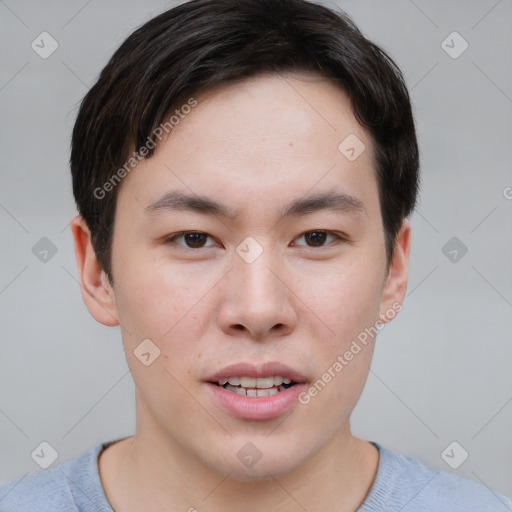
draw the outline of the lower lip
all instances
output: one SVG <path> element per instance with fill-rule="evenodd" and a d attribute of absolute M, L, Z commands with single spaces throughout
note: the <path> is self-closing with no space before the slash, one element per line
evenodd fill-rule
<path fill-rule="evenodd" d="M 289 388 L 276 394 L 263 397 L 249 397 L 236 394 L 212 383 L 206 383 L 208 388 L 214 399 L 220 407 L 233 416 L 240 419 L 255 420 L 267 420 L 276 418 L 290 410 L 293 406 L 298 404 L 298 395 L 307 388 L 305 383 L 296 384 Z"/>

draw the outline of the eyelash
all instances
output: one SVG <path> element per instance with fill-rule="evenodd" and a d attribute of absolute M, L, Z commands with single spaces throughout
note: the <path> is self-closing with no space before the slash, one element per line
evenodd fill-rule
<path fill-rule="evenodd" d="M 328 236 L 332 236 L 335 237 L 336 241 L 347 241 L 347 238 L 335 232 L 328 230 L 318 229 L 310 230 L 302 233 L 295 239 L 298 239 L 308 234 L 315 233 L 324 233 Z M 213 239 L 213 237 L 204 232 L 196 231 L 184 231 L 173 234 L 166 238 L 167 243 L 175 242 L 180 239 L 183 239 L 184 236 L 188 234 L 194 234 L 205 235 Z M 178 244 L 179 245 L 186 249 L 198 250 L 201 249 L 206 249 L 213 246 L 208 246 L 196 248 L 187 246 L 186 245 Z M 335 242 L 331 242 L 330 244 L 314 247 L 316 246 L 312 246 L 304 245 L 306 247 L 314 249 L 315 248 L 324 248 L 330 246 Z"/>

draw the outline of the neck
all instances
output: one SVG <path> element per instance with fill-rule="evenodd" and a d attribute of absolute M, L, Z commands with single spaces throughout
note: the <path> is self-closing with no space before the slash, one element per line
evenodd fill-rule
<path fill-rule="evenodd" d="M 105 451 L 100 460 L 100 476 L 108 499 L 116 512 L 169 510 L 171 504 L 172 510 L 222 512 L 243 503 L 244 512 L 259 512 L 263 510 L 287 512 L 303 509 L 310 511 L 332 510 L 335 503 L 337 510 L 356 511 L 364 500 L 375 478 L 378 466 L 378 450 L 372 444 L 352 436 L 348 425 L 311 458 L 285 475 L 256 481 L 241 481 L 230 478 L 229 474 L 220 474 L 192 456 L 157 429 L 150 430 L 147 424 L 138 424 L 137 435 L 114 444 Z"/>

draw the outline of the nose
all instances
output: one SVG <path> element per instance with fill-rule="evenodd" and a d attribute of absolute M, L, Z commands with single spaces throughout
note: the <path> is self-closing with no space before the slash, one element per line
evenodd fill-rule
<path fill-rule="evenodd" d="M 271 338 L 280 337 L 290 334 L 295 328 L 297 321 L 297 316 L 293 301 L 293 291 L 288 287 L 285 272 L 270 258 L 264 256 L 265 252 L 255 262 L 248 263 L 236 255 L 233 268 L 225 278 L 223 294 L 218 318 L 222 331 L 227 335 L 240 337 L 244 336 L 253 340 L 265 341 Z"/>

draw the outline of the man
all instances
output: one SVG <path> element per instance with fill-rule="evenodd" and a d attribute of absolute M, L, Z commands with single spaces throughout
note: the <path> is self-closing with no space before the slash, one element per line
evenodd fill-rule
<path fill-rule="evenodd" d="M 137 425 L 135 436 L 101 444 L 74 460 L 1 489 L 0 510 L 161 511 L 399 511 L 512 511 L 512 501 L 482 486 L 353 436 L 349 419 L 364 387 L 378 330 L 399 312 L 406 291 L 410 236 L 409 216 L 415 205 L 418 186 L 418 149 L 408 92 L 398 68 L 386 54 L 363 36 L 346 16 L 305 0 L 194 0 L 163 13 L 134 32 L 116 52 L 81 105 L 73 133 L 71 160 L 73 189 L 80 214 L 72 222 L 79 276 L 84 300 L 93 317 L 103 325 L 120 325 L 126 356 L 136 387 Z"/>

